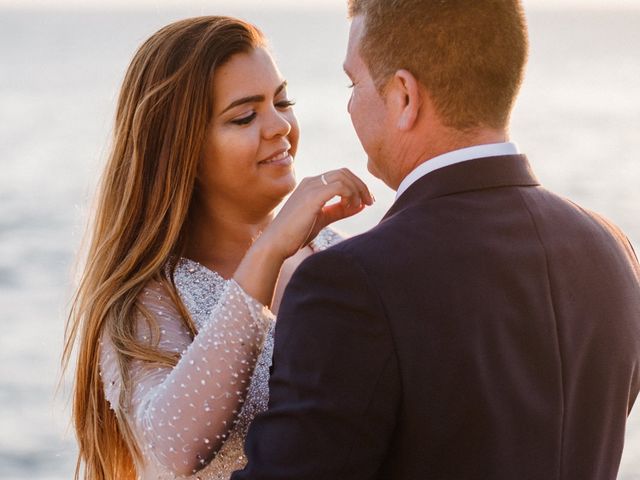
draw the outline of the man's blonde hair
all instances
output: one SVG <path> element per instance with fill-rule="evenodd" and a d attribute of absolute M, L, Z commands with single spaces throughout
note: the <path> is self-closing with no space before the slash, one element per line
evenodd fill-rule
<path fill-rule="evenodd" d="M 528 49 L 527 31 L 523 8 L 519 0 L 348 0 L 350 17 L 360 16 L 364 17 L 364 31 L 360 46 L 360 52 L 379 91 L 383 92 L 391 76 L 399 69 L 409 70 L 430 92 L 438 112 L 447 126 L 461 130 L 466 130 L 480 127 L 505 128 L 522 80 Z"/>

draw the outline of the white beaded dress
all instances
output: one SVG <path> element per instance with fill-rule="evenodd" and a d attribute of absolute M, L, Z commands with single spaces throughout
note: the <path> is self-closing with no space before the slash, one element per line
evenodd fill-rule
<path fill-rule="evenodd" d="M 124 414 L 143 457 L 143 463 L 135 465 L 139 480 L 173 479 L 228 480 L 232 472 L 245 467 L 244 442 L 250 422 L 267 407 L 269 370 L 271 365 L 275 319 L 270 310 L 245 293 L 234 280 L 225 280 L 217 273 L 191 260 L 182 258 L 177 262 L 173 279 L 179 294 L 197 328 L 197 334 L 192 338 L 173 303 L 161 284 L 150 282 L 140 294 L 139 302 L 155 319 L 159 328 L 157 332 L 151 331 L 140 313 L 137 334 L 144 341 L 157 339 L 162 350 L 180 354 L 180 359 L 174 368 L 160 367 L 138 360 L 131 362 L 128 370 L 132 396 Z M 104 334 L 101 344 L 100 369 L 106 397 L 114 410 L 118 404 L 123 382 L 113 344 Z M 313 251 L 324 249 L 342 239 L 333 231 L 325 228 L 311 244 Z"/>

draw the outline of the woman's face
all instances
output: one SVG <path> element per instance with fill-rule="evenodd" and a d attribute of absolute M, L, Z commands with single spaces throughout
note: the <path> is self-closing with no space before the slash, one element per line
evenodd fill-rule
<path fill-rule="evenodd" d="M 214 112 L 208 128 L 198 176 L 198 184 L 208 203 L 210 198 L 218 208 L 232 207 L 258 213 L 262 210 L 275 207 L 296 185 L 293 166 L 299 135 L 299 128 L 292 109 L 292 103 L 287 96 L 286 84 L 269 53 L 263 48 L 257 48 L 248 53 L 236 54 L 215 72 L 213 84 Z"/>

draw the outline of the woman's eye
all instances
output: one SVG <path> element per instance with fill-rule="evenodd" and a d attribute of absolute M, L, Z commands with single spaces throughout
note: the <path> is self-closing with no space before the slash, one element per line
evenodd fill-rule
<path fill-rule="evenodd" d="M 238 125 L 246 125 L 250 123 L 256 116 L 256 112 L 254 112 L 249 115 L 245 117 L 238 119 L 232 121 L 231 123 Z"/>
<path fill-rule="evenodd" d="M 282 108 L 288 108 L 294 106 L 296 102 L 295 101 L 295 100 L 286 99 L 277 103 L 276 104 L 277 107 Z"/>

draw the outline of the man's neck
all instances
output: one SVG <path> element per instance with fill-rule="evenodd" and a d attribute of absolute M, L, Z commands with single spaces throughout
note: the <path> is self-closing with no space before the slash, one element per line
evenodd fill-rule
<path fill-rule="evenodd" d="M 414 183 L 418 180 L 434 171 L 461 163 L 488 157 L 506 156 L 520 154 L 517 145 L 511 142 L 497 142 L 499 143 L 482 144 L 465 147 L 441 154 L 426 161 L 421 163 L 402 180 L 396 191 L 396 200 Z"/>
<path fill-rule="evenodd" d="M 471 132 L 462 132 L 457 130 L 450 129 L 437 135 L 430 136 L 428 135 L 418 144 L 411 148 L 411 152 L 407 151 L 402 157 L 403 161 L 398 171 L 398 175 L 396 179 L 394 189 L 397 189 L 403 179 L 420 165 L 432 159 L 453 151 L 475 146 L 481 145 L 501 143 L 509 141 L 508 133 L 504 130 L 482 129 L 478 129 Z"/>

